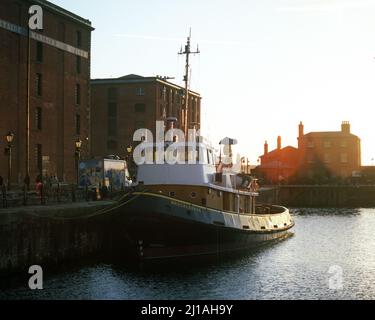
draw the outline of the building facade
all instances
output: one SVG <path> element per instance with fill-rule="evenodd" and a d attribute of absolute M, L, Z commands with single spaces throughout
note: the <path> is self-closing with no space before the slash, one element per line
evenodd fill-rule
<path fill-rule="evenodd" d="M 304 127 L 301 121 L 299 125 L 298 147 L 300 154 L 300 176 L 311 178 L 317 177 L 340 178 L 349 178 L 357 175 L 361 168 L 361 145 L 359 137 L 351 133 L 349 121 L 342 122 L 341 131 L 311 132 L 304 135 Z"/>
<path fill-rule="evenodd" d="M 155 140 L 155 125 L 157 120 L 164 121 L 169 117 L 177 117 L 176 128 L 184 129 L 184 88 L 174 84 L 161 77 L 144 77 L 132 74 L 123 77 L 112 79 L 91 79 L 92 109 L 91 146 L 93 156 L 100 157 L 111 155 L 117 155 L 122 158 L 126 157 L 126 147 L 133 144 L 133 134 L 137 129 L 144 128 L 151 130 Z M 188 113 L 188 127 L 200 130 L 201 108 L 201 95 L 190 90 L 188 96 L 189 102 Z"/>
<path fill-rule="evenodd" d="M 343 121 L 341 127 L 341 131 L 312 132 L 304 134 L 304 124 L 300 122 L 298 132 L 298 149 L 290 146 L 281 149 L 281 137 L 278 137 L 277 148 L 269 153 L 267 141 L 264 146 L 264 154 L 260 156 L 261 162 L 254 172 L 256 174 L 263 178 L 266 183 L 322 183 L 339 179 L 346 179 L 359 176 L 361 169 L 361 148 L 360 139 L 355 135 L 350 132 L 350 123 Z"/>
<path fill-rule="evenodd" d="M 90 55 L 92 26 L 91 22 L 47 1 L 41 0 L 0 0 L 0 41 L 1 47 L 0 60 L 0 146 L 3 150 L 7 145 L 5 139 L 6 132 L 14 132 L 14 140 L 12 144 L 12 170 L 11 183 L 22 184 L 28 170 L 32 183 L 38 174 L 56 176 L 61 181 L 71 182 L 75 181 L 75 141 L 80 138 L 83 142 L 82 147 L 82 155 L 88 155 L 90 151 L 88 147 L 90 111 Z M 43 10 L 43 30 L 28 30 L 29 8 L 33 5 L 39 5 Z M 7 155 L 0 152 L 0 174 L 5 178 L 7 174 L 8 160 Z M 29 110 L 29 130 L 27 128 L 27 110 Z M 27 145 L 27 131 L 29 131 L 29 149 Z"/>
<path fill-rule="evenodd" d="M 281 143 L 281 138 L 280 135 L 277 139 L 277 148 L 271 151 L 268 150 L 268 144 L 266 140 L 264 147 L 264 154 L 260 158 L 260 164 L 254 172 L 260 177 L 262 178 L 264 182 L 272 184 L 281 183 L 288 183 L 290 179 L 295 177 L 299 159 L 299 153 L 297 148 L 289 146 L 282 148 Z"/>

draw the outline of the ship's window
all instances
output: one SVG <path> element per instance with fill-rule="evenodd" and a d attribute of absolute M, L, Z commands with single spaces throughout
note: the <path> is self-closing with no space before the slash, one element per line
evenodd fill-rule
<path fill-rule="evenodd" d="M 174 197 L 175 196 L 175 192 L 171 191 L 170 193 L 169 191 L 169 196 Z"/>
<path fill-rule="evenodd" d="M 206 198 L 202 198 L 202 206 L 206 206 L 207 205 L 207 201 Z"/>
<path fill-rule="evenodd" d="M 274 225 L 274 228 L 278 228 L 278 226 L 276 225 Z"/>
<path fill-rule="evenodd" d="M 196 198 L 197 195 L 196 192 L 191 192 L 191 198 Z"/>
<path fill-rule="evenodd" d="M 261 226 L 261 230 L 262 228 L 263 230 L 267 228 L 263 226 Z"/>

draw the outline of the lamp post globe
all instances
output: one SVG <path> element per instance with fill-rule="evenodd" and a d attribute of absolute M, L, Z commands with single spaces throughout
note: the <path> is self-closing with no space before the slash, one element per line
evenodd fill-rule
<path fill-rule="evenodd" d="M 6 136 L 6 139 L 9 145 L 10 144 L 13 142 L 14 137 L 14 133 L 10 131 Z"/>
<path fill-rule="evenodd" d="M 80 155 L 81 149 L 80 151 L 82 144 L 82 140 L 78 139 L 75 142 L 75 153 L 76 171 L 76 181 L 77 187 L 79 184 L 79 167 Z"/>
<path fill-rule="evenodd" d="M 82 144 L 82 140 L 78 139 L 75 141 L 75 143 L 76 149 L 79 150 L 81 148 Z"/>

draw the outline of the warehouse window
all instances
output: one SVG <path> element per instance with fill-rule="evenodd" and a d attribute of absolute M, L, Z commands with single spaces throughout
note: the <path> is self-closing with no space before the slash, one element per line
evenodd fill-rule
<path fill-rule="evenodd" d="M 75 96 L 76 104 L 79 105 L 81 104 L 81 89 L 80 84 L 76 84 L 75 92 Z"/>
<path fill-rule="evenodd" d="M 144 96 L 145 95 L 145 91 L 144 88 L 140 87 L 141 88 L 137 88 L 136 91 L 136 95 L 139 96 Z"/>
<path fill-rule="evenodd" d="M 36 92 L 37 96 L 42 96 L 42 74 L 38 73 L 36 75 Z"/>
<path fill-rule="evenodd" d="M 37 62 L 43 62 L 43 44 L 40 42 L 36 42 L 36 58 Z"/>
<path fill-rule="evenodd" d="M 76 44 L 79 49 L 82 45 L 82 35 L 80 31 L 77 31 L 76 34 Z"/>
<path fill-rule="evenodd" d="M 116 117 L 117 115 L 117 104 L 115 103 L 108 103 L 108 117 Z"/>
<path fill-rule="evenodd" d="M 37 130 L 42 130 L 42 108 L 38 107 L 35 110 L 35 126 Z"/>

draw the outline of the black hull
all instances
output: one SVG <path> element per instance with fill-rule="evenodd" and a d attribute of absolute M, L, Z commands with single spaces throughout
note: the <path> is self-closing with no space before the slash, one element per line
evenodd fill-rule
<path fill-rule="evenodd" d="M 228 226 L 220 220 L 224 213 L 216 210 L 194 206 L 169 198 L 156 195 L 150 195 L 138 194 L 114 210 L 113 221 L 122 240 L 126 239 L 132 249 L 134 256 L 143 261 L 200 256 L 210 256 L 247 251 L 252 248 L 258 247 L 267 242 L 286 237 L 292 224 L 276 230 L 261 230 L 257 231 L 240 229 L 232 226 Z"/>

